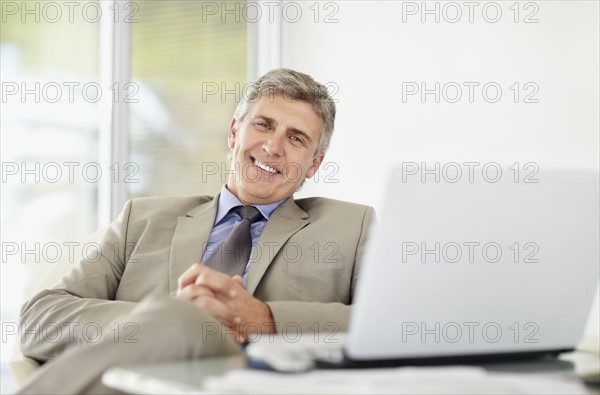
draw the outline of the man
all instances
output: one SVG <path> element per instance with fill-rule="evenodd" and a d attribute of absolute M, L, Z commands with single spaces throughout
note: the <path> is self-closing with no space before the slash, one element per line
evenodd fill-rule
<path fill-rule="evenodd" d="M 117 220 L 110 226 L 101 242 L 102 254 L 98 261 L 83 260 L 53 288 L 34 295 L 22 308 L 22 318 L 27 334 L 43 332 L 46 342 L 38 336 L 24 336 L 22 352 L 42 363 L 68 351 L 45 366 L 20 390 L 24 393 L 56 391 L 78 393 L 105 390 L 98 381 L 103 370 L 117 363 L 134 363 L 183 359 L 241 352 L 237 344 L 247 341 L 249 336 L 293 329 L 301 334 L 334 329 L 341 331 L 346 329 L 358 272 L 373 211 L 370 207 L 322 198 L 294 200 L 292 196 L 306 179 L 313 176 L 322 162 L 333 132 L 335 106 L 325 87 L 304 74 L 284 68 L 267 73 L 255 82 L 237 108 L 227 134 L 233 169 L 220 193 L 215 197 L 140 198 L 128 202 Z M 102 333 L 102 341 L 90 343 L 90 327 Z"/>

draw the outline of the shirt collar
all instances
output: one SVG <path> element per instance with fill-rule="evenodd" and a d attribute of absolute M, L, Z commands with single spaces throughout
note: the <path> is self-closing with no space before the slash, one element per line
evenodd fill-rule
<path fill-rule="evenodd" d="M 234 194 L 227 189 L 226 185 L 223 185 L 219 198 L 217 214 L 215 218 L 215 225 L 222 221 L 225 218 L 232 208 L 244 205 Z M 287 198 L 281 200 L 270 204 L 254 205 L 261 213 L 266 220 L 268 220 L 277 207 L 283 203 Z"/>

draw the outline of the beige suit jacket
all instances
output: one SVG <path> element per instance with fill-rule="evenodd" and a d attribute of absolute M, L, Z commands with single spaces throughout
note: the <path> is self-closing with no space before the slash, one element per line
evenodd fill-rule
<path fill-rule="evenodd" d="M 152 293 L 175 296 L 177 289 L 177 279 L 192 263 L 200 261 L 212 229 L 218 206 L 218 197 L 201 196 L 197 197 L 163 197 L 139 198 L 128 201 L 120 215 L 110 226 L 98 246 L 88 246 L 86 259 L 82 260 L 54 287 L 34 295 L 22 308 L 21 321 L 26 335 L 21 337 L 23 355 L 42 361 L 55 357 L 72 345 L 86 345 L 99 329 L 106 335 L 127 335 L 127 315 L 137 303 Z M 289 199 L 275 210 L 264 229 L 252 258 L 247 281 L 247 291 L 270 306 L 278 330 L 299 330 L 306 334 L 317 331 L 346 330 L 353 296 L 369 227 L 375 213 L 371 207 L 323 198 L 298 199 Z"/>

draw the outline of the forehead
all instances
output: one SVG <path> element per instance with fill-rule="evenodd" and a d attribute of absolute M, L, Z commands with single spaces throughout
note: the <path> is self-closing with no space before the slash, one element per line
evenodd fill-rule
<path fill-rule="evenodd" d="M 323 126 L 323 122 L 311 104 L 303 101 L 295 100 L 283 95 L 264 95 L 259 99 L 249 104 L 247 118 L 250 120 L 260 117 L 266 117 L 271 119 L 275 122 L 277 126 L 282 126 L 288 129 L 292 128 L 300 130 L 305 133 L 309 134 L 314 138 L 318 138 L 321 132 Z"/>

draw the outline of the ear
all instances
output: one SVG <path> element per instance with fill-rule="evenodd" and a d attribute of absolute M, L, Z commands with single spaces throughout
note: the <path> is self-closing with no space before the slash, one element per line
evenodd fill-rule
<path fill-rule="evenodd" d="M 233 149 L 235 145 L 235 141 L 238 133 L 238 126 L 235 118 L 233 118 L 231 122 L 230 127 L 228 134 L 228 145 L 230 149 Z"/>
<path fill-rule="evenodd" d="M 317 154 L 313 159 L 311 165 L 308 170 L 306 176 L 306 178 L 310 178 L 314 176 L 321 164 L 324 158 L 324 154 Z"/>

